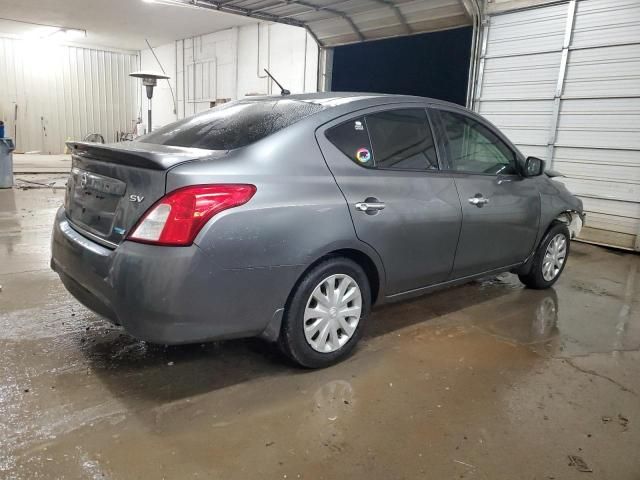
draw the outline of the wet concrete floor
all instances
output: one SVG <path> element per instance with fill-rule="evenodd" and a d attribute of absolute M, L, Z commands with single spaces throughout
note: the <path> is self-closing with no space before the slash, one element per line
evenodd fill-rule
<path fill-rule="evenodd" d="M 416 479 L 640 479 L 640 256 L 573 242 L 568 266 L 554 289 L 539 291 L 524 290 L 514 275 L 506 275 L 374 310 L 365 338 L 353 356 L 343 363 L 323 371 L 305 371 L 290 366 L 268 345 L 257 339 L 168 348 L 141 343 L 127 336 L 75 302 L 48 268 L 50 223 L 64 191 L 45 189 L 0 191 L 0 478 L 217 479 Z M 580 457 L 573 466 L 568 456 Z"/>

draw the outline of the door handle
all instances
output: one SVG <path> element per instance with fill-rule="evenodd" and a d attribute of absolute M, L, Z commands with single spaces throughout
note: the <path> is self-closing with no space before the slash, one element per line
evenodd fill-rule
<path fill-rule="evenodd" d="M 384 209 L 386 205 L 382 202 L 368 202 L 359 202 L 355 204 L 355 208 L 360 211 L 368 213 L 376 212 Z"/>
<path fill-rule="evenodd" d="M 481 196 L 474 196 L 476 197 L 469 198 L 468 201 L 469 203 L 478 207 L 481 207 L 486 204 L 489 203 L 489 199 Z"/>

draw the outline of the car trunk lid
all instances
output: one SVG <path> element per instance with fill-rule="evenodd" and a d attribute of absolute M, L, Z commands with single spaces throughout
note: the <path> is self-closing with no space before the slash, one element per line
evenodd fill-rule
<path fill-rule="evenodd" d="M 227 152 L 209 150 L 146 144 L 138 142 L 126 142 L 121 144 L 110 145 L 81 143 L 69 143 L 72 153 L 72 168 L 67 187 L 65 202 L 65 210 L 72 225 L 83 234 L 104 245 L 114 247 L 124 240 L 129 231 L 148 208 L 165 194 L 165 179 L 167 170 L 179 164 L 189 161 L 211 159 L 224 156 Z"/>

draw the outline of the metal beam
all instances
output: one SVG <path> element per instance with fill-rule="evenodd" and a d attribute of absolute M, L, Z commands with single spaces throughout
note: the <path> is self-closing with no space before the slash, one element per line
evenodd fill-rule
<path fill-rule="evenodd" d="M 221 1 L 213 0 L 187 0 L 181 3 L 194 5 L 195 6 L 243 16 L 271 22 L 287 24 L 305 28 L 305 23 L 297 20 L 289 19 L 263 12 L 257 12 L 250 9 L 235 6 L 231 4 L 232 0 Z"/>
<path fill-rule="evenodd" d="M 333 53 L 334 52 L 332 48 L 319 48 L 318 71 L 318 87 L 319 91 L 326 92 L 331 91 L 332 85 Z"/>
<path fill-rule="evenodd" d="M 299 5 L 310 9 L 306 13 L 317 11 L 323 11 L 331 14 L 336 17 L 342 18 L 350 27 L 354 32 L 360 41 L 364 41 L 365 37 L 350 16 L 344 11 L 328 6 L 318 5 L 306 0 L 279 0 L 274 4 L 256 9 L 241 7 L 237 7 L 231 4 L 235 0 L 193 0 L 194 4 L 198 5 L 202 3 L 208 4 L 217 10 L 235 13 L 228 9 L 235 9 L 241 12 L 240 14 L 254 18 L 263 18 L 266 16 L 270 17 L 268 21 L 290 24 L 303 27 L 310 31 L 306 22 L 292 19 L 293 15 L 287 16 L 280 16 L 266 12 L 279 5 Z M 317 42 L 317 35 L 311 34 Z"/>
<path fill-rule="evenodd" d="M 302 11 L 281 16 L 281 18 L 292 18 L 311 13 L 328 9 L 339 10 L 339 8 L 333 8 L 340 5 L 342 5 L 350 0 L 339 0 L 323 5 L 316 5 L 309 2 L 305 5 L 298 1 L 286 0 L 275 0 L 279 4 L 292 4 L 302 5 L 308 8 Z M 277 5 L 273 4 L 262 8 L 259 10 L 265 10 L 276 7 Z"/>
<path fill-rule="evenodd" d="M 485 13 L 492 16 L 505 13 L 512 13 L 518 11 L 529 10 L 545 6 L 548 6 L 556 4 L 566 3 L 568 0 L 509 0 L 498 2 L 490 1 L 486 3 Z"/>
<path fill-rule="evenodd" d="M 350 26 L 354 32 L 358 37 L 360 41 L 364 41 L 365 37 L 354 22 L 352 18 L 345 12 L 341 10 L 331 7 L 318 5 L 304 0 L 279 0 L 283 3 L 288 4 L 293 4 L 311 8 L 317 11 L 324 11 L 332 14 L 336 16 L 344 19 Z"/>
<path fill-rule="evenodd" d="M 462 0 L 464 7 L 468 14 L 472 18 L 473 24 L 472 42 L 470 56 L 470 61 L 467 84 L 466 107 L 472 110 L 475 110 L 475 91 L 477 87 L 477 73 L 480 60 L 479 52 L 482 33 L 482 13 L 477 0 Z"/>
<path fill-rule="evenodd" d="M 396 3 L 392 0 L 370 0 L 373 2 L 379 4 L 385 5 L 391 9 L 405 29 L 406 34 L 413 34 L 413 29 L 409 24 L 405 16 L 400 9 Z"/>
<path fill-rule="evenodd" d="M 568 59 L 569 49 L 571 42 L 575 19 L 576 5 L 576 0 L 571 0 L 568 5 L 567 18 L 565 26 L 565 31 L 562 48 L 561 61 L 559 69 L 555 93 L 548 140 L 547 145 L 547 161 L 550 169 L 553 167 L 554 160 L 555 146 L 560 111 L 561 99 L 563 93 L 566 74 L 566 70 Z"/>
<path fill-rule="evenodd" d="M 310 35 L 320 48 L 324 48 L 324 42 L 321 41 L 315 33 L 309 26 L 307 23 L 304 28 L 305 28 L 308 34 Z"/>
<path fill-rule="evenodd" d="M 480 51 L 480 59 L 477 76 L 475 92 L 474 91 L 475 99 L 474 104 L 477 105 L 481 98 L 482 93 L 483 81 L 486 58 L 486 53 L 488 44 L 488 40 L 490 27 L 490 17 L 486 17 L 481 23 L 482 35 L 482 43 Z"/>
<path fill-rule="evenodd" d="M 331 8 L 337 5 L 341 5 L 345 3 L 345 0 L 338 0 L 337 2 L 333 2 L 322 6 L 311 7 L 311 8 L 307 7 L 307 10 L 302 10 L 301 12 L 291 13 L 287 15 L 283 15 L 282 18 L 293 18 L 298 17 L 301 15 L 305 15 L 309 13 L 318 12 L 324 8 Z M 287 3 L 283 0 L 277 0 L 281 3 Z M 273 8 L 273 5 L 269 7 L 269 8 Z"/>

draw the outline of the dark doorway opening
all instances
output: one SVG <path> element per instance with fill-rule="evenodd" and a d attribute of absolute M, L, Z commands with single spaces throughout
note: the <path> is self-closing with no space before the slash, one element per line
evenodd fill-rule
<path fill-rule="evenodd" d="M 471 42 L 473 31 L 471 26 L 456 29 L 417 35 L 367 42 L 334 48 L 332 83 L 332 91 L 347 91 L 404 94 L 431 97 L 465 105 L 467 92 Z"/>

